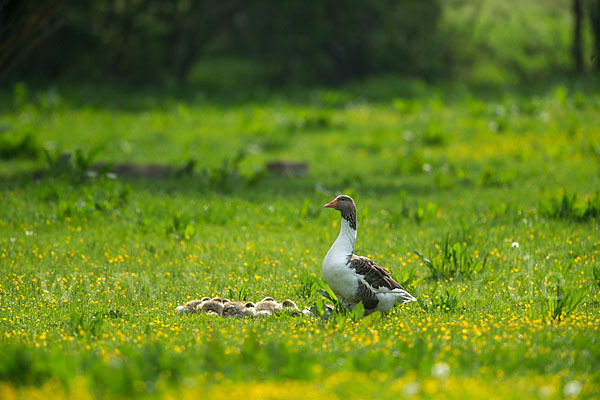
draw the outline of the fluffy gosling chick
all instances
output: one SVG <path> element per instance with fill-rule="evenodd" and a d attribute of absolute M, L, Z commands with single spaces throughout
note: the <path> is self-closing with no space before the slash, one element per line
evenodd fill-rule
<path fill-rule="evenodd" d="M 280 304 L 271 297 L 266 297 L 257 303 L 255 307 L 256 311 L 256 315 L 260 317 L 269 316 L 279 312 L 283 310 L 282 304 Z"/>
<path fill-rule="evenodd" d="M 198 307 L 204 302 L 205 302 L 211 299 L 208 297 L 203 297 L 202 299 L 198 299 L 192 300 L 183 305 L 178 306 L 176 309 L 178 313 L 193 313 L 197 312 Z"/>
<path fill-rule="evenodd" d="M 293 316 L 299 315 L 301 314 L 299 309 L 295 303 L 295 302 L 290 299 L 285 299 L 281 304 L 283 310 L 291 312 Z"/>
<path fill-rule="evenodd" d="M 255 312 L 254 308 L 254 304 L 252 302 L 236 301 L 229 302 L 224 305 L 222 315 L 225 317 L 235 317 L 240 318 L 249 317 L 253 317 Z"/>
<path fill-rule="evenodd" d="M 198 312 L 205 313 L 211 315 L 216 315 L 221 316 L 224 308 L 221 298 L 214 298 L 206 302 L 201 303 L 198 307 Z"/>

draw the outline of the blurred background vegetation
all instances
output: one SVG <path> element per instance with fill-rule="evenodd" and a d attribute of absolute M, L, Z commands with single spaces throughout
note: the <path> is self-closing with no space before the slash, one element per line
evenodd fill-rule
<path fill-rule="evenodd" d="M 599 70 L 597 56 L 600 45 L 600 0 L 344 0 L 332 1 L 288 0 L 284 1 L 200 0 L 0 0 L 0 85 L 11 87 L 19 80 L 30 83 L 65 82 L 88 82 L 215 90 L 244 90 L 260 87 L 272 88 L 293 85 L 335 85 L 375 75 L 390 75 L 421 78 L 427 81 L 455 80 L 471 84 L 512 84 L 561 76 L 590 75 Z"/>

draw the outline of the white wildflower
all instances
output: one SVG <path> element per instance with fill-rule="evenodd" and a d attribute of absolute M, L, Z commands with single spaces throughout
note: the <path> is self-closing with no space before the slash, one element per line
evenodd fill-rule
<path fill-rule="evenodd" d="M 449 376 L 450 372 L 450 368 L 448 364 L 443 362 L 438 362 L 432 366 L 431 373 L 432 376 L 436 378 L 443 379 L 447 378 Z"/>
<path fill-rule="evenodd" d="M 563 393 L 565 397 L 577 397 L 581 391 L 582 387 L 582 383 L 578 381 L 574 380 L 569 382 L 565 385 L 563 389 Z"/>
<path fill-rule="evenodd" d="M 403 387 L 402 392 L 405 397 L 410 397 L 414 396 L 418 394 L 420 389 L 419 385 L 417 382 L 413 381 L 408 383 Z"/>

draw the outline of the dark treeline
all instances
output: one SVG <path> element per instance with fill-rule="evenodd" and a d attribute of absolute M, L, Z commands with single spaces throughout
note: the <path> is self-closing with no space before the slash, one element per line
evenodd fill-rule
<path fill-rule="evenodd" d="M 438 0 L 346 0 L 326 1 L 318 0 L 254 1 L 228 0 L 0 0 L 1 7 L 0 22 L 0 71 L 4 78 L 75 79 L 102 79 L 140 83 L 154 82 L 166 79 L 183 82 L 199 59 L 233 58 L 246 60 L 253 69 L 253 74 L 272 84 L 291 82 L 337 82 L 377 73 L 399 73 L 427 77 L 447 75 L 453 48 L 440 31 L 441 8 Z"/>
<path fill-rule="evenodd" d="M 337 83 L 377 74 L 416 76 L 427 79 L 454 77 L 453 72 L 470 68 L 483 60 L 499 70 L 503 68 L 528 80 L 546 72 L 565 72 L 565 64 L 552 61 L 569 52 L 560 43 L 558 30 L 546 29 L 549 20 L 528 19 L 517 10 L 509 16 L 501 14 L 485 21 L 489 27 L 502 26 L 512 17 L 520 17 L 532 25 L 500 38 L 508 41 L 500 51 L 503 42 L 480 39 L 488 33 L 486 25 L 475 28 L 482 2 L 429 0 L 251 0 L 0 0 L 0 82 L 61 80 L 150 84 L 201 82 L 203 87 L 226 87 L 242 83 L 274 86 L 289 83 Z M 571 8 L 560 9 L 555 3 L 549 13 L 570 13 L 572 17 L 572 43 L 569 56 L 573 71 L 584 73 L 590 69 L 600 70 L 600 0 L 571 0 Z M 444 12 L 470 3 L 471 17 L 449 28 Z M 549 32 L 543 41 L 531 36 L 531 32 Z M 547 62 L 538 66 L 535 54 Z M 511 42 L 510 34 L 523 37 Z"/>

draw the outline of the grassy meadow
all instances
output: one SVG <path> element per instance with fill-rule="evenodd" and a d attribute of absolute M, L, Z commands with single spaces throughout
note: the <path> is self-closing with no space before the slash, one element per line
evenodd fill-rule
<path fill-rule="evenodd" d="M 112 91 L 32 90 L 21 84 L 3 98 L 0 125 L 0 399 L 65 398 L 303 398 L 446 398 L 450 399 L 593 398 L 600 396 L 600 197 L 600 93 L 596 81 L 564 82 L 537 89 L 507 92 L 436 86 L 384 78 L 337 89 L 320 89 L 231 101 Z M 373 257 L 420 301 L 396 308 L 386 315 L 330 314 L 296 317 L 287 314 L 261 319 L 233 319 L 175 313 L 175 306 L 206 295 L 257 301 L 266 296 L 293 299 L 302 308 L 322 303 L 321 262 L 339 230 L 339 213 L 321 207 L 338 193 L 353 195 L 358 207 L 357 254 Z M 270 159 L 308 162 L 307 175 L 271 174 L 264 167 Z M 122 163 L 159 164 L 161 173 L 111 174 L 108 167 Z"/>

